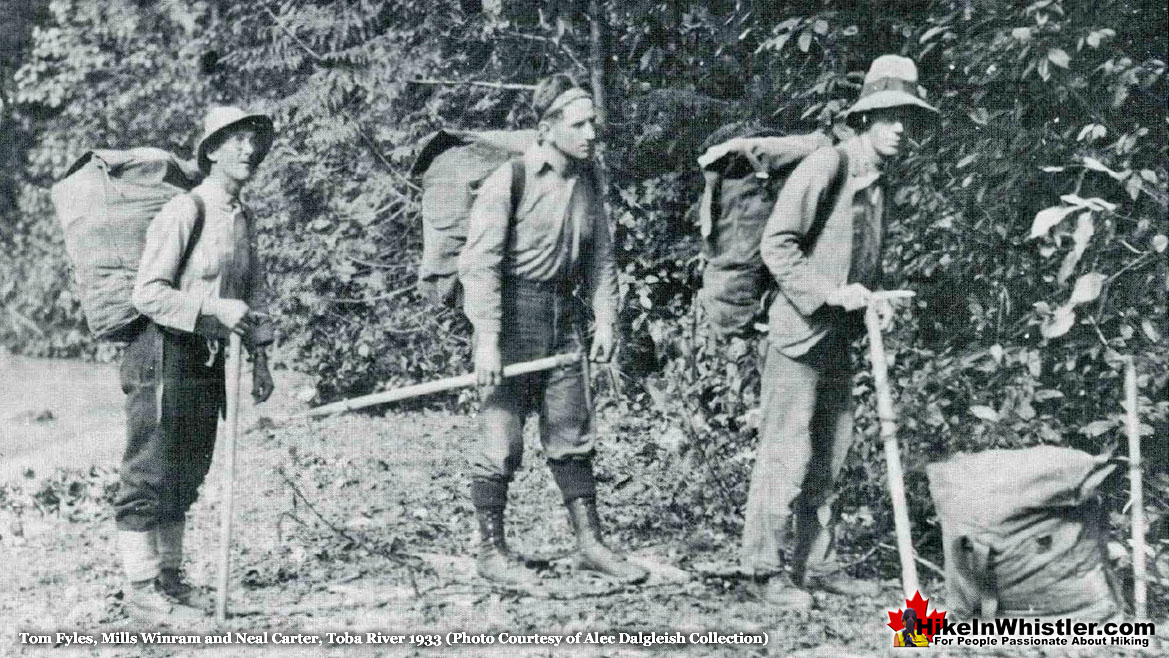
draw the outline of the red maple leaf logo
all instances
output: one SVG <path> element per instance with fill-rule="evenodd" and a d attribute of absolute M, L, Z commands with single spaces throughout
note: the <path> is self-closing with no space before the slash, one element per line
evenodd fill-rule
<path fill-rule="evenodd" d="M 927 615 L 928 599 L 923 599 L 919 591 L 915 591 L 914 599 L 906 599 L 907 607 L 914 610 L 920 623 L 921 632 L 932 642 L 935 632 L 941 628 L 947 612 L 935 610 Z M 905 609 L 899 608 L 896 612 L 888 611 L 889 620 L 888 627 L 895 632 L 902 630 L 904 626 L 902 615 Z"/>

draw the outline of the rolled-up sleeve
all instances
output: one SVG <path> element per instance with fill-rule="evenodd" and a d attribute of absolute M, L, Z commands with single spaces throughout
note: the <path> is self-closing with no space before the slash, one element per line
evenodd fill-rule
<path fill-rule="evenodd" d="M 840 164 L 840 154 L 833 148 L 824 148 L 813 153 L 798 165 L 782 188 L 764 230 L 761 242 L 761 257 L 777 282 L 779 290 L 802 315 L 810 315 L 823 305 L 832 288 L 827 279 L 811 267 L 800 244 L 813 225 L 820 203 L 833 201 L 823 199 Z"/>
<path fill-rule="evenodd" d="M 506 247 L 511 201 L 512 166 L 505 164 L 492 173 L 481 185 L 470 213 L 467 240 L 458 258 L 459 277 L 464 290 L 463 311 L 478 333 L 499 333 L 501 324 L 501 267 Z"/>
<path fill-rule="evenodd" d="M 589 267 L 589 290 L 596 323 L 600 325 L 613 325 L 616 321 L 619 291 L 611 235 L 607 217 L 600 196 L 596 193 L 594 204 L 593 239 L 592 255 Z"/>
<path fill-rule="evenodd" d="M 187 332 L 194 332 L 203 302 L 198 296 L 179 289 L 176 284 L 183 253 L 194 229 L 197 213 L 195 203 L 186 195 L 180 195 L 167 203 L 151 222 L 148 228 L 131 301 L 138 310 L 156 323 Z"/>

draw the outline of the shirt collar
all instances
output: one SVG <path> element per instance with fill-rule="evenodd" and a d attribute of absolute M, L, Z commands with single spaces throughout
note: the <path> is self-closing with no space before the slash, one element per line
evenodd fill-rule
<path fill-rule="evenodd" d="M 214 185 L 209 182 L 205 181 L 198 186 L 192 191 L 197 193 L 209 204 L 213 204 L 228 208 L 235 208 L 242 207 L 238 197 L 232 197 L 221 185 Z"/>
<path fill-rule="evenodd" d="M 881 166 L 882 162 L 879 156 L 865 149 L 862 141 L 858 136 L 844 142 L 842 147 L 849 157 L 849 173 L 853 176 L 864 176 L 873 175 L 880 176 L 882 172 Z"/>
<path fill-rule="evenodd" d="M 879 157 L 867 150 L 859 137 L 855 137 L 844 142 L 840 147 L 848 155 L 849 176 L 857 190 L 871 186 L 882 177 L 881 161 Z"/>
<path fill-rule="evenodd" d="M 574 168 L 568 157 L 555 151 L 555 147 L 549 144 L 537 143 L 531 147 L 525 155 L 527 162 L 537 174 L 550 170 L 565 178 L 572 175 Z"/>

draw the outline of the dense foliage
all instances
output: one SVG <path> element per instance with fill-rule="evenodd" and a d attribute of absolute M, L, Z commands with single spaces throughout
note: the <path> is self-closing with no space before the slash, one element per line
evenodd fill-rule
<path fill-rule="evenodd" d="M 755 338 L 715 341 L 703 335 L 691 301 L 702 274 L 691 207 L 701 191 L 694 158 L 716 127 L 743 120 L 802 131 L 828 122 L 855 97 L 869 60 L 887 51 L 912 56 L 941 115 L 890 181 L 895 215 L 886 253 L 887 284 L 918 291 L 889 336 L 914 515 L 926 546 L 935 539 L 922 465 L 954 451 L 1048 443 L 1122 452 L 1121 363 L 1130 354 L 1139 366 L 1142 434 L 1168 436 L 1169 173 L 1166 169 L 1166 6 L 1146 0 L 1096 2 L 961 0 L 747 2 L 425 2 L 421 0 L 176 2 L 54 0 L 4 29 L 28 31 L 5 56 L 4 121 L 20 137 L 5 137 L 5 206 L 0 206 L 0 339 L 15 350 L 44 355 L 110 354 L 84 335 L 46 188 L 84 148 L 154 144 L 189 153 L 203 107 L 218 100 L 271 111 L 281 134 L 247 199 L 262 220 L 262 243 L 279 300 L 283 363 L 315 375 L 322 400 L 462 371 L 468 366 L 469 327 L 457 313 L 428 307 L 412 290 L 420 237 L 416 184 L 406 176 L 415 143 L 433 129 L 517 126 L 531 121 L 522 85 L 552 71 L 603 72 L 607 102 L 606 158 L 624 301 L 625 373 L 600 380 L 623 394 L 604 397 L 650 445 L 638 455 L 687 476 L 660 485 L 680 521 L 702 520 L 732 532 L 740 522 L 759 386 Z M 864 360 L 858 361 L 859 426 L 863 436 L 848 467 L 847 539 L 867 545 L 890 526 Z M 1155 540 L 1169 541 L 1164 511 L 1169 488 L 1164 441 L 1147 443 Z"/>

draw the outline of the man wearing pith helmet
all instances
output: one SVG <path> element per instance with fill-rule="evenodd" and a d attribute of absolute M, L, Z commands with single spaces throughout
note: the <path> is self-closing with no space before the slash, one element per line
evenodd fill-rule
<path fill-rule="evenodd" d="M 882 241 L 887 221 L 883 172 L 908 145 L 920 120 L 938 111 L 924 99 L 913 60 L 885 54 L 872 62 L 858 99 L 843 115 L 856 133 L 838 145 L 813 152 L 798 165 L 778 196 L 761 240 L 761 254 L 780 291 L 770 307 L 767 351 L 762 382 L 762 414 L 757 455 L 749 491 L 741 553 L 742 566 L 755 576 L 752 591 L 760 598 L 784 609 L 812 606 L 814 590 L 852 596 L 877 594 L 876 584 L 847 577 L 833 559 L 833 503 L 836 478 L 852 441 L 853 410 L 849 345 L 863 330 L 863 308 L 873 302 L 886 317 L 888 303 L 870 297 L 880 284 Z"/>
<path fill-rule="evenodd" d="M 500 584 L 527 586 L 538 579 L 509 549 L 504 538 L 504 517 L 509 485 L 522 460 L 523 428 L 527 416 L 538 411 L 545 456 L 576 533 L 579 564 L 626 582 L 643 581 L 648 573 L 608 548 L 602 540 L 593 467 L 596 437 L 580 364 L 547 372 L 502 379 L 502 366 L 582 349 L 576 330 L 586 303 L 596 320 L 589 358 L 603 362 L 613 355 L 617 301 L 617 283 L 611 241 L 601 195 L 591 171 L 596 139 L 595 114 L 590 94 L 563 74 L 542 80 L 534 92 L 533 108 L 539 117 L 538 140 L 518 160 L 504 164 L 483 182 L 470 215 L 467 243 L 458 260 L 459 278 L 464 287 L 464 311 L 475 329 L 475 372 L 484 392 L 480 433 L 470 459 L 471 498 L 478 517 L 481 539 L 477 563 L 478 574 Z M 576 291 L 585 303 L 577 304 Z"/>
<path fill-rule="evenodd" d="M 204 614 L 191 604 L 192 590 L 183 577 L 182 564 L 185 517 L 210 466 L 219 416 L 225 405 L 224 352 L 231 332 L 240 334 L 254 364 L 252 397 L 259 403 L 269 398 L 273 388 L 265 351 L 274 334 L 266 315 L 264 274 L 255 247 L 255 224 L 240 202 L 240 192 L 269 150 L 274 134 L 270 118 L 231 107 L 214 107 L 207 113 L 195 154 L 205 178 L 195 189 L 168 202 L 149 225 L 131 301 L 149 321 L 127 348 L 119 376 L 127 398 L 128 439 L 115 506 L 119 552 L 129 586 L 123 590 L 126 607 L 133 615 L 154 623 L 179 624 L 201 618 Z"/>

